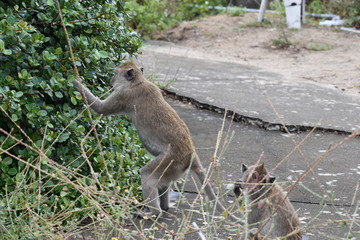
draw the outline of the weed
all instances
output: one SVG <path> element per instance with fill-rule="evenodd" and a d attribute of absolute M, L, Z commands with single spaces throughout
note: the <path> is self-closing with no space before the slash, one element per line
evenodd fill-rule
<path fill-rule="evenodd" d="M 332 46 L 326 43 L 319 43 L 311 42 L 306 44 L 305 48 L 312 51 L 324 51 L 332 49 Z"/>
<path fill-rule="evenodd" d="M 279 0 L 275 0 L 270 4 L 270 8 L 275 10 L 274 16 L 270 21 L 271 25 L 276 28 L 277 37 L 274 39 L 272 39 L 272 48 L 277 49 L 285 49 L 292 45 L 294 45 L 292 41 L 290 39 L 291 35 L 291 31 L 288 28 L 286 23 L 285 14 L 285 8 L 283 3 Z"/>
<path fill-rule="evenodd" d="M 154 73 L 155 74 L 151 74 L 146 76 L 149 81 L 153 82 L 160 88 L 168 88 L 178 80 L 174 79 L 169 79 L 159 80 L 159 79 L 158 75 Z"/>
<path fill-rule="evenodd" d="M 270 21 L 265 19 L 264 21 L 260 22 L 256 21 L 243 24 L 242 24 L 239 26 L 243 28 L 252 27 L 260 27 L 258 28 L 265 27 L 270 27 L 272 26 Z"/>
<path fill-rule="evenodd" d="M 282 37 L 284 38 L 273 39 L 271 42 L 271 44 L 272 48 L 277 49 L 286 49 L 292 45 L 294 44 L 290 41 L 285 37 L 286 38 Z"/>
<path fill-rule="evenodd" d="M 229 11 L 229 15 L 233 17 L 240 16 L 244 16 L 246 12 L 246 9 L 245 8 L 235 7 L 234 6 L 233 10 Z"/>

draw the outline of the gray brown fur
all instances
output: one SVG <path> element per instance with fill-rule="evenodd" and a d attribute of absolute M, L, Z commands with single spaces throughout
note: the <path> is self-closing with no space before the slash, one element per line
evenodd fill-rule
<path fill-rule="evenodd" d="M 270 177 L 263 164 L 249 167 L 245 165 L 242 166 L 242 179 L 235 186 L 234 191 L 237 198 L 245 200 L 246 206 L 248 213 L 247 223 L 250 228 L 257 228 L 260 234 L 272 239 L 279 237 L 289 236 L 285 239 L 292 240 L 301 240 L 301 234 L 298 230 L 299 224 L 299 220 L 295 210 L 282 188 L 274 183 L 275 179 L 274 177 Z"/>
<path fill-rule="evenodd" d="M 141 169 L 141 182 L 144 199 L 150 208 L 152 214 L 160 216 L 163 210 L 169 209 L 168 189 L 171 182 L 176 180 L 183 175 L 190 166 L 192 171 L 196 173 L 201 182 L 204 183 L 205 175 L 191 138 L 190 133 L 188 128 L 175 111 L 164 99 L 159 88 L 144 77 L 141 70 L 132 62 L 129 62 L 116 68 L 116 74 L 111 80 L 111 84 L 113 88 L 112 92 L 108 98 L 101 100 L 94 96 L 89 89 L 83 87 L 79 81 L 74 80 L 74 88 L 81 93 L 93 110 L 100 114 L 106 115 L 115 114 L 125 114 L 130 117 L 138 132 L 141 141 L 144 146 L 155 158 Z M 216 197 L 211 185 L 205 184 L 205 191 L 209 198 L 213 201 Z M 227 211 L 219 202 L 216 208 L 221 212 Z M 228 215 L 233 221 L 240 221 L 234 215 Z"/>

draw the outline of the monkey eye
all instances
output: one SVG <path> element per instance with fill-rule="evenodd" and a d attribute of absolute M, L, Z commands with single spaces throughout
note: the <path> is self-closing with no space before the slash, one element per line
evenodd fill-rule
<path fill-rule="evenodd" d="M 131 69 L 127 71 L 125 77 L 128 81 L 131 81 L 135 79 L 135 71 L 132 69 Z"/>

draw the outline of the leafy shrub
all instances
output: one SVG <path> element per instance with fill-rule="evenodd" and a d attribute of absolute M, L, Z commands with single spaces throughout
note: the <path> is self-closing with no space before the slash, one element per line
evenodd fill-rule
<path fill-rule="evenodd" d="M 314 0 L 310 2 L 311 3 L 306 6 L 307 9 L 306 10 L 312 13 L 318 13 L 316 14 L 326 13 L 326 7 L 322 0 Z"/>
<path fill-rule="evenodd" d="M 360 1 L 356 0 L 313 0 L 307 7 L 307 11 L 314 13 L 332 13 L 338 15 L 342 18 L 347 19 L 347 25 L 352 26 L 353 26 L 359 29 L 360 27 Z"/>
<path fill-rule="evenodd" d="M 225 1 L 217 0 L 212 0 L 208 1 L 202 0 L 186 0 L 182 1 L 178 0 L 145 0 L 141 1 L 131 0 L 126 2 L 126 6 L 133 12 L 129 21 L 129 26 L 130 26 L 137 31 L 145 38 L 150 38 L 160 31 L 171 27 L 181 21 L 191 20 L 195 18 L 210 14 L 211 13 L 210 6 L 215 6 L 220 5 Z"/>
<path fill-rule="evenodd" d="M 89 207 L 89 198 L 84 197 L 74 183 L 83 187 L 106 188 L 116 195 L 124 193 L 124 189 L 132 187 L 136 197 L 139 193 L 136 185 L 139 181 L 139 170 L 147 160 L 145 152 L 141 147 L 136 134 L 126 118 L 102 118 L 90 115 L 87 111 L 81 112 L 84 108 L 80 94 L 72 89 L 72 82 L 75 76 L 68 47 L 55 1 L 51 0 L 0 1 L 0 154 L 0 220 L 7 224 L 20 216 L 22 210 L 34 207 L 38 215 L 50 216 L 59 211 L 71 211 L 77 209 L 76 218 L 81 218 L 86 212 L 79 213 L 81 208 Z M 84 80 L 92 88 L 96 95 L 103 95 L 107 90 L 103 87 L 112 75 L 112 68 L 128 55 L 136 54 L 141 43 L 137 35 L 126 28 L 124 22 L 128 15 L 128 10 L 122 1 L 106 1 L 96 0 L 88 1 L 64 0 L 60 3 L 73 48 L 77 65 Z M 89 174 L 92 166 L 94 174 Z"/>
<path fill-rule="evenodd" d="M 307 7 L 307 11 L 314 13 L 331 13 L 336 14 L 342 17 L 343 18 L 352 18 L 360 16 L 360 2 L 357 0 L 313 0 Z"/>

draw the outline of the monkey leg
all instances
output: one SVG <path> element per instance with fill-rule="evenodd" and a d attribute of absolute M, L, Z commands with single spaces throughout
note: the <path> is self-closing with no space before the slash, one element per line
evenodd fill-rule
<path fill-rule="evenodd" d="M 162 166 L 164 159 L 162 155 L 159 155 L 141 169 L 141 183 L 143 198 L 149 208 L 152 215 L 160 216 L 162 212 L 160 205 L 160 201 L 159 192 L 162 196 L 163 199 L 167 194 L 163 195 L 164 191 L 165 191 L 168 184 L 164 184 L 164 180 L 162 177 L 164 169 Z M 165 189 L 162 188 L 164 185 Z M 166 208 L 166 203 L 165 206 Z"/>
<path fill-rule="evenodd" d="M 144 201 L 146 201 L 145 205 L 146 204 L 150 209 L 152 215 L 160 216 L 163 210 L 169 209 L 169 200 L 168 189 L 171 181 L 175 180 L 180 177 L 183 173 L 183 171 L 179 171 L 178 166 L 179 165 L 173 164 L 174 160 L 168 153 L 163 153 L 154 158 L 154 159 L 141 169 L 141 183 Z"/>
<path fill-rule="evenodd" d="M 168 186 L 164 187 L 162 187 L 158 189 L 160 201 L 160 205 L 161 209 L 167 211 L 169 208 L 169 194 L 168 190 L 169 190 Z"/>
<path fill-rule="evenodd" d="M 148 175 L 142 174 L 141 179 L 141 184 L 142 188 L 143 198 L 151 213 L 149 214 L 153 215 L 160 216 L 162 211 L 160 207 L 159 200 L 159 194 L 157 184 L 157 179 L 153 178 L 152 177 Z"/>

